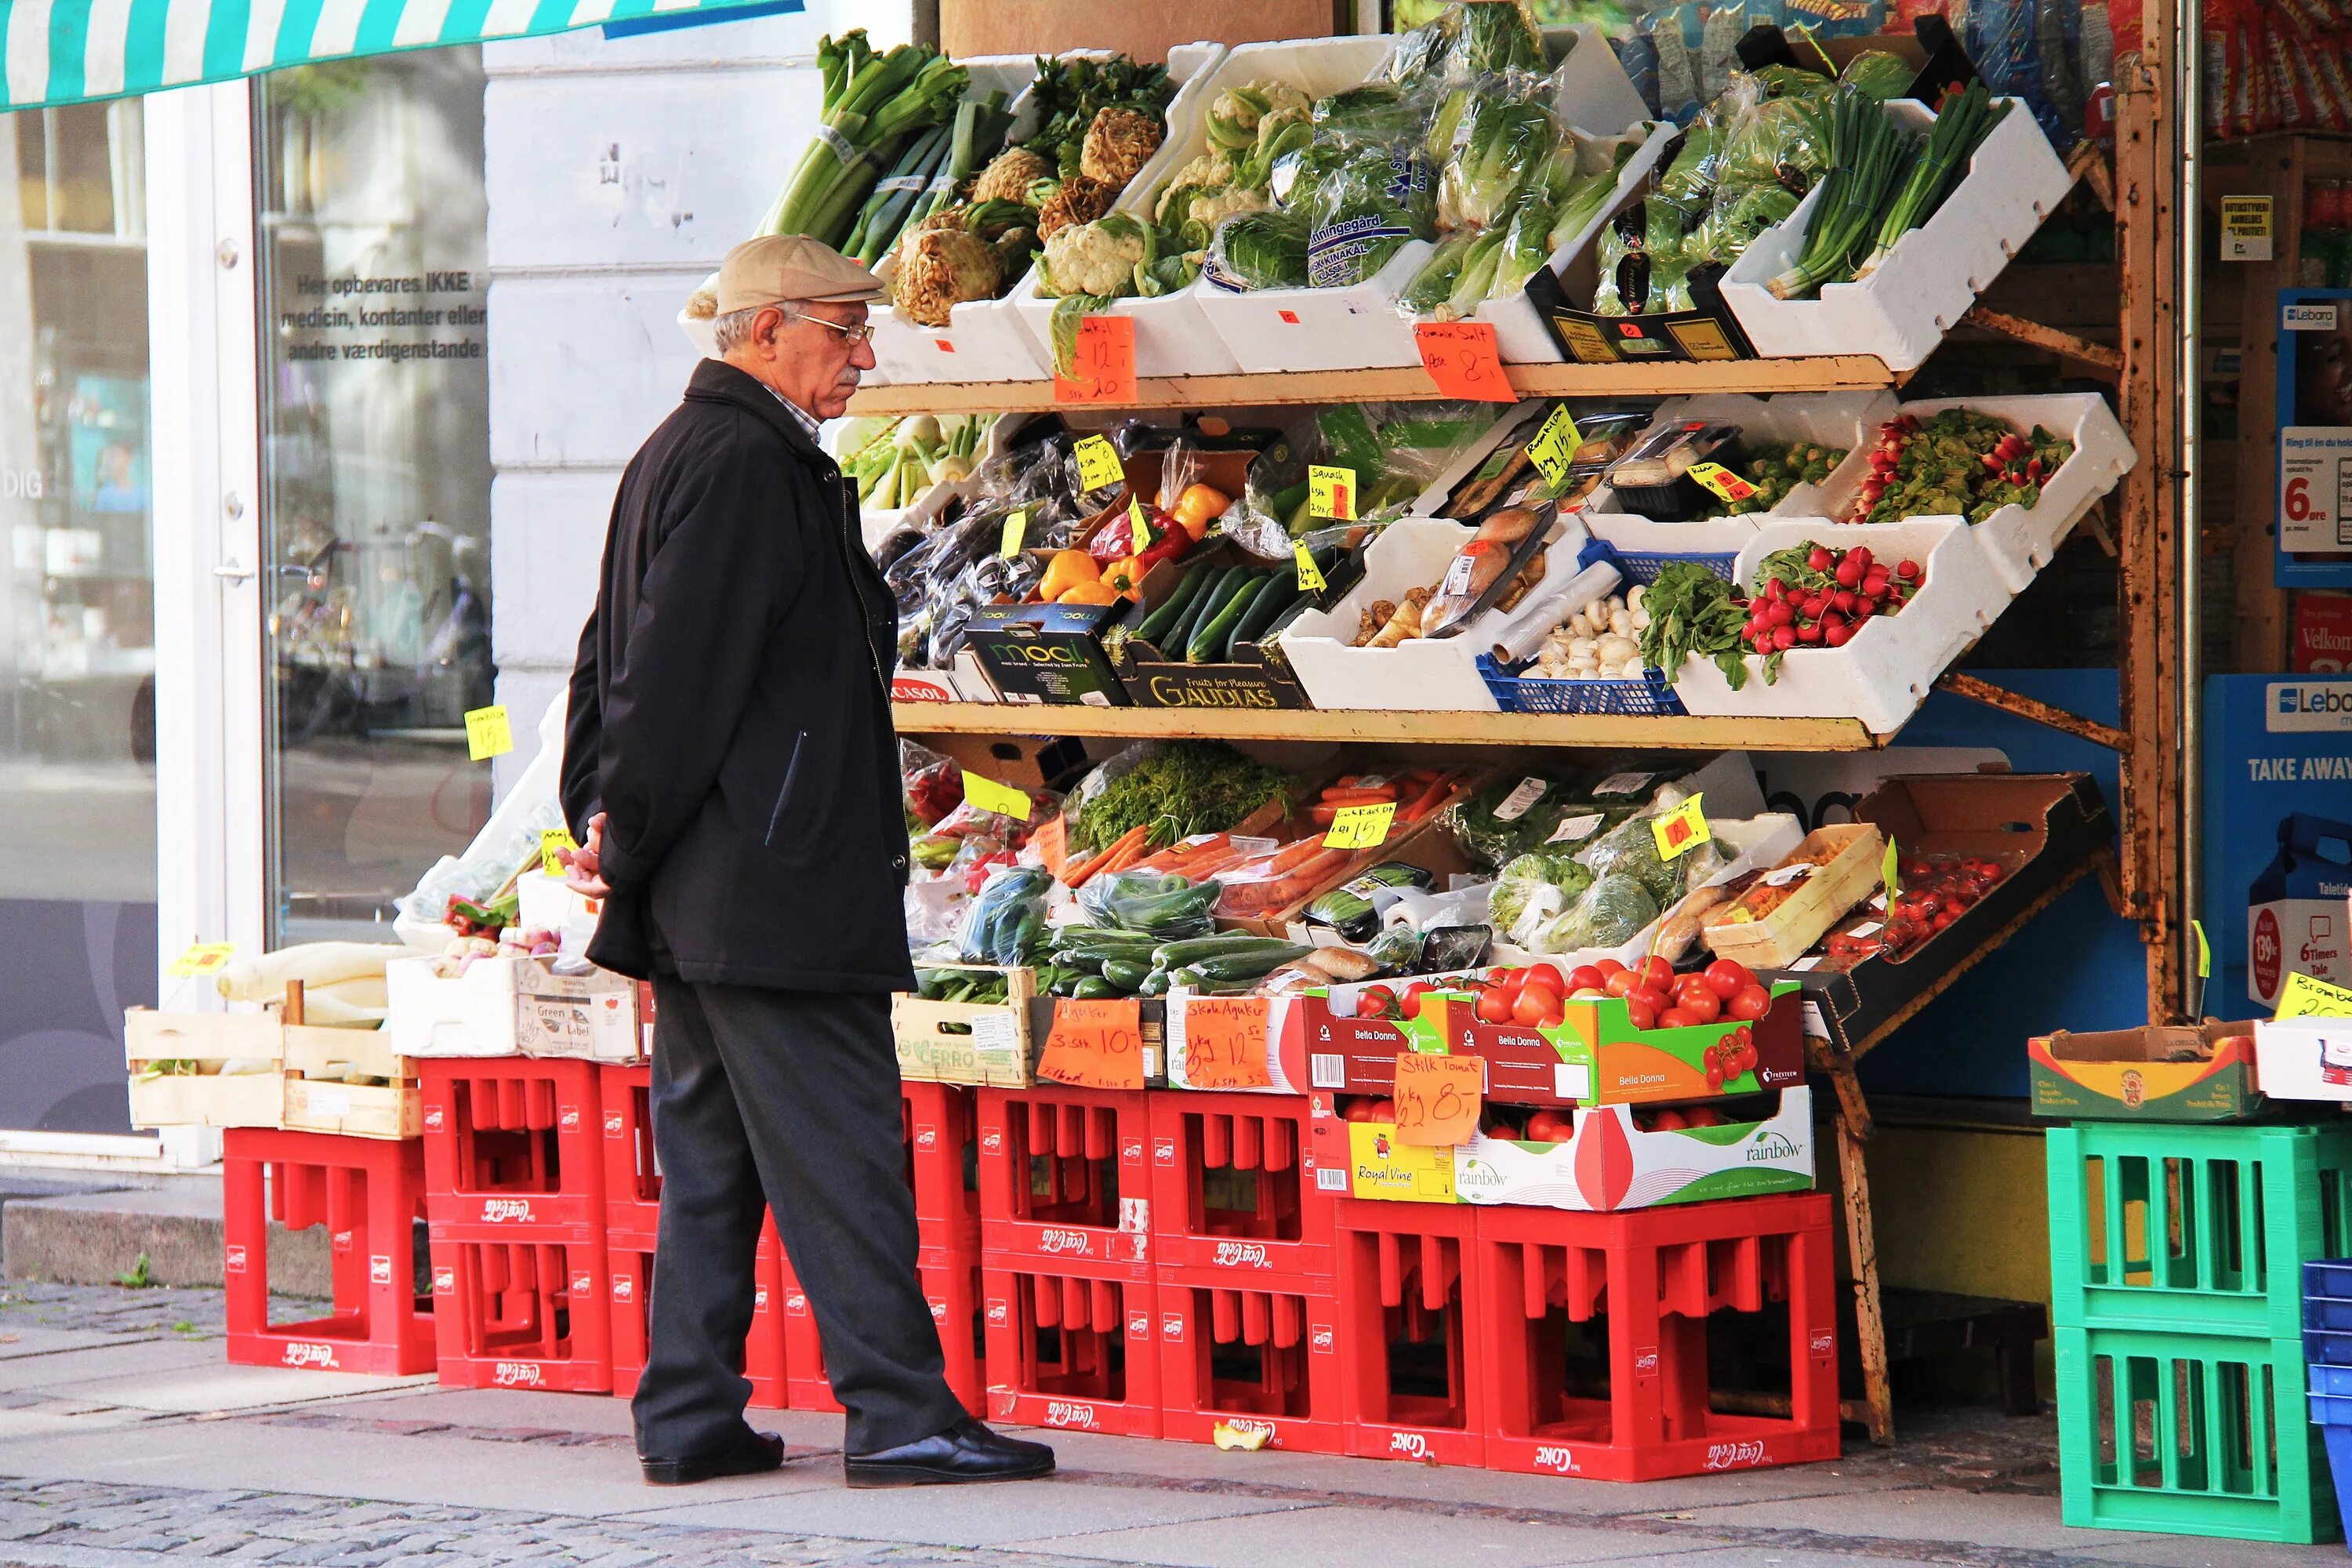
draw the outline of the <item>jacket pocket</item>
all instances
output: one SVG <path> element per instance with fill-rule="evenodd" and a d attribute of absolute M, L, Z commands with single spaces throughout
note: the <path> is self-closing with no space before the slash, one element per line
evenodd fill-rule
<path fill-rule="evenodd" d="M 809 762 L 809 734 L 805 730 L 796 731 L 782 783 L 773 808 L 763 843 L 771 852 L 782 852 L 806 839 L 806 824 L 795 824 L 792 818 L 797 803 L 804 807 L 805 802 L 796 802 L 796 797 L 803 793 L 803 772 Z"/>

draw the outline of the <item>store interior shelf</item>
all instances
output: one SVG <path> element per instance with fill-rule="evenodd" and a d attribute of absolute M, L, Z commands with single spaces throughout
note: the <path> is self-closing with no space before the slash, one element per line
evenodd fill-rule
<path fill-rule="evenodd" d="M 1512 714 L 1469 711 L 1290 710 L 1206 710 L 981 703 L 894 703 L 894 723 L 900 733 L 1038 735 L 1146 739 L 1206 738 L 1231 741 L 1302 741 L 1342 742 L 1827 752 L 1870 751 L 1885 743 L 1855 720 L 1824 719 Z"/>
<path fill-rule="evenodd" d="M 1808 358 L 1598 365 L 1576 363 L 1524 363 L 1504 367 L 1512 389 L 1521 397 L 1643 395 L 1874 390 L 1898 385 L 1905 379 L 1873 356 L 1849 355 Z M 1410 368 L 1141 379 L 1134 405 L 1087 405 L 1091 407 L 1187 408 L 1433 399 L 1440 395 L 1426 371 Z M 847 412 L 854 415 L 1038 412 L 1057 408 L 1051 380 L 1011 382 L 866 384 L 852 396 Z"/>

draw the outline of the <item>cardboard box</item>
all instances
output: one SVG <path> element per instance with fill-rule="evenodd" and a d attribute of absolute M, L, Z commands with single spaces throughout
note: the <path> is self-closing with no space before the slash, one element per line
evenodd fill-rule
<path fill-rule="evenodd" d="M 1573 1138 L 1554 1145 L 1479 1135 L 1454 1150 L 1454 1190 L 1459 1201 L 1475 1205 L 1510 1205 L 1605 1212 L 1788 1192 L 1811 1192 L 1814 1180 L 1814 1140 L 1810 1089 L 1799 1084 L 1781 1091 L 1776 1111 L 1754 1121 L 1675 1131 L 1642 1131 L 1628 1107 L 1618 1105 L 1575 1111 Z"/>
<path fill-rule="evenodd" d="M 284 1030 L 276 1013 L 165 1013 L 134 1007 L 125 1013 L 125 1045 L 131 1124 L 140 1129 L 176 1126 L 277 1128 L 282 1124 L 285 1102 L 281 1070 Z M 221 1067 L 228 1063 L 268 1063 L 266 1070 L 224 1074 Z"/>
<path fill-rule="evenodd" d="M 1456 1152 L 1452 1148 L 1400 1142 L 1393 1122 L 1346 1122 L 1344 1126 L 1349 1149 L 1349 1194 L 1360 1198 L 1448 1204 L 1465 1201 L 1456 1194 Z"/>
<path fill-rule="evenodd" d="M 2266 1104 L 2255 1075 L 2254 1023 L 2209 1021 L 2198 1026 L 2149 1026 L 2135 1029 L 2079 1033 L 2062 1031 L 2027 1042 L 2032 1112 L 2044 1118 L 2218 1122 L 2245 1121 L 2262 1113 Z"/>
<path fill-rule="evenodd" d="M 1107 637 L 1107 654 L 1133 705 L 1148 707 L 1258 710 L 1304 709 L 1313 705 L 1271 632 L 1263 642 L 1240 647 L 1232 660 L 1191 664 L 1181 645 L 1165 647 L 1136 635 L 1132 628 L 1167 601 L 1195 565 L 1205 563 L 1214 571 L 1244 563 L 1249 558 L 1231 543 L 1218 543 L 1157 565 L 1144 582 L 1141 604 L 1130 606 L 1119 625 Z M 1272 569 L 1286 572 L 1292 568 L 1276 563 Z M 1285 622 L 1297 612 L 1285 611 Z"/>
<path fill-rule="evenodd" d="M 1124 605 L 984 605 L 975 611 L 970 627 L 971 647 L 1005 703 L 1087 705 L 1103 707 L 1129 705 L 1128 695 L 1101 646 L 1100 634 L 1119 618 Z"/>
<path fill-rule="evenodd" d="M 926 965 L 925 967 L 1006 975 L 1009 1000 L 1004 1004 L 938 1003 L 905 992 L 892 996 L 891 1023 L 900 1074 L 903 1079 L 973 1086 L 1030 1088 L 1050 1017 L 1050 998 L 1044 1015 L 1036 1013 L 1035 971 L 1024 967 Z"/>
<path fill-rule="evenodd" d="M 2253 1026 L 2259 1082 L 2264 1093 L 2278 1100 L 2352 1101 L 2352 1017 L 2307 1016 L 2260 1021 Z"/>
<path fill-rule="evenodd" d="M 625 1062 L 638 1060 L 642 1041 L 636 1019 L 636 987 L 629 979 L 600 970 L 583 975 L 558 975 L 544 960 L 503 955 L 478 960 L 460 975 L 446 979 L 436 973 L 435 957 L 395 959 L 386 964 L 390 1042 L 397 1055 L 414 1058 L 477 1058 L 516 1054 Z"/>

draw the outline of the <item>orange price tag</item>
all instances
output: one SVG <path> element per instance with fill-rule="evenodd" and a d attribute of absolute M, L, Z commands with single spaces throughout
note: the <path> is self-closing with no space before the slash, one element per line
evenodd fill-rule
<path fill-rule="evenodd" d="M 1047 869 L 1058 880 L 1063 879 L 1067 862 L 1066 819 L 1066 815 L 1057 815 L 1035 831 L 1033 839 Z"/>
<path fill-rule="evenodd" d="M 1091 1000 L 1061 999 L 1055 1002 L 1053 1022 L 1036 1069 L 1040 1078 L 1080 1087 L 1107 1089 L 1141 1089 L 1146 1082 L 1141 1052 L 1140 1004 L 1136 998 Z"/>
<path fill-rule="evenodd" d="M 1458 321 L 1446 323 L 1424 322 L 1415 324 L 1416 343 L 1423 363 L 1441 395 L 1451 397 L 1497 402 L 1517 402 L 1517 397 L 1502 371 L 1495 327 L 1487 322 Z"/>
<path fill-rule="evenodd" d="M 1191 997 L 1181 1003 L 1184 1085 L 1192 1089 L 1246 1089 L 1272 1087 L 1267 1054 L 1267 1032 L 1271 1005 L 1268 997 Z"/>
<path fill-rule="evenodd" d="M 1087 315 L 1081 319 L 1076 336 L 1072 376 L 1054 375 L 1055 401 L 1060 404 L 1133 405 L 1138 399 L 1134 319 L 1120 315 Z"/>
<path fill-rule="evenodd" d="M 1475 1056 L 1444 1056 L 1407 1051 L 1397 1058 L 1394 1098 L 1397 1118 L 1397 1136 L 1399 1142 L 1427 1146 L 1449 1146 L 1465 1142 L 1477 1126 L 1483 1101 L 1484 1059 Z"/>

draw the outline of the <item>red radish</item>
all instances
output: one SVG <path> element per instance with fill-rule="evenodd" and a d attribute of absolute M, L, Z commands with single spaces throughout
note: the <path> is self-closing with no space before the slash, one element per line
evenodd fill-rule
<path fill-rule="evenodd" d="M 1916 561 L 1906 559 L 1900 562 L 1895 570 L 1896 575 L 1906 580 L 1916 582 L 1922 576 L 1922 569 Z"/>

